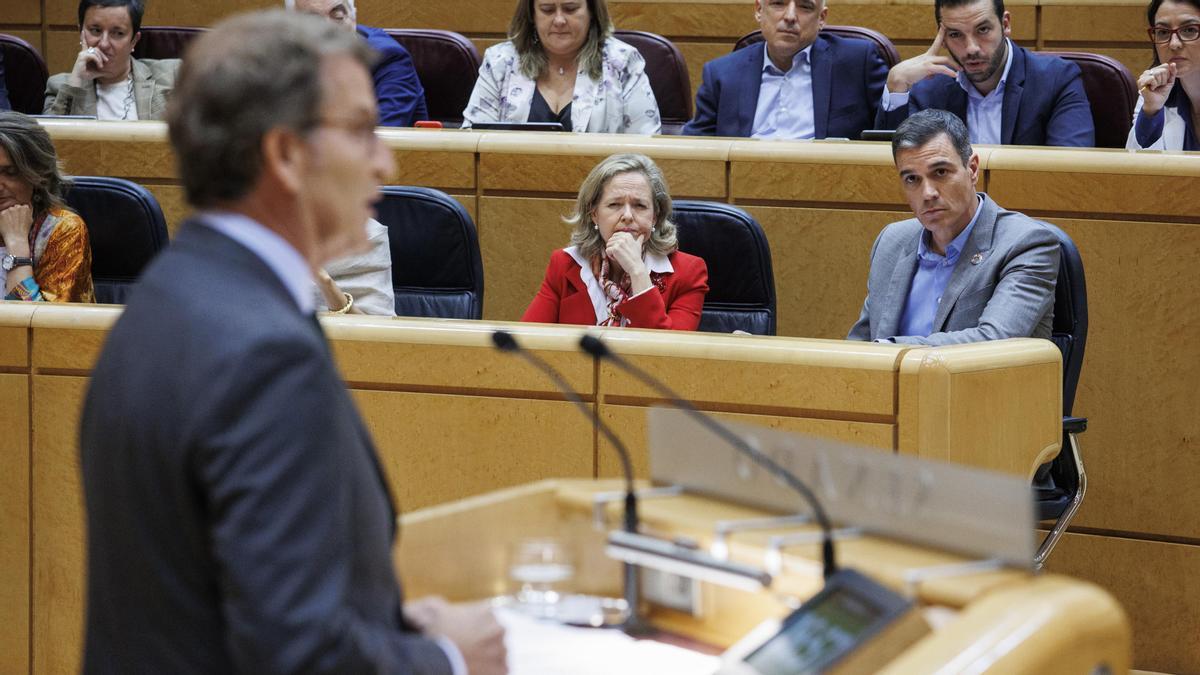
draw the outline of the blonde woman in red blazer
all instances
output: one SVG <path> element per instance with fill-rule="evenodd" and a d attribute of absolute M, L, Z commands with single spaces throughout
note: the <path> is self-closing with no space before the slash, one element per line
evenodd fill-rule
<path fill-rule="evenodd" d="M 521 319 L 528 322 L 693 330 L 697 329 L 707 287 L 707 266 L 702 259 L 678 251 L 675 225 L 670 221 L 671 199 L 661 172 L 651 159 L 641 154 L 619 154 L 608 157 L 592 170 L 580 188 L 575 211 L 563 221 L 573 227 L 570 247 L 553 252 L 540 289 Z"/>

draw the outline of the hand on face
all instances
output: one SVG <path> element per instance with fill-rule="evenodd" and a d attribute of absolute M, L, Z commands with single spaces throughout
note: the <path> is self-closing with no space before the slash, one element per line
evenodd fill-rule
<path fill-rule="evenodd" d="M 88 46 L 81 36 L 81 49 L 73 66 L 70 76 L 70 80 L 79 80 L 71 83 L 77 86 L 81 86 L 94 80 L 102 74 L 103 70 L 109 59 L 100 49 Z"/>
<path fill-rule="evenodd" d="M 33 217 L 32 208 L 27 204 L 16 204 L 0 211 L 0 237 L 10 255 L 27 257 L 30 255 L 29 238 L 33 223 Z"/>
<path fill-rule="evenodd" d="M 1177 67 L 1171 63 L 1166 63 L 1147 70 L 1138 78 L 1137 85 L 1143 99 L 1142 111 L 1148 115 L 1155 115 L 1163 106 L 1175 83 L 1177 75 Z"/>
<path fill-rule="evenodd" d="M 489 606 L 483 603 L 467 604 L 451 604 L 440 598 L 432 597 L 405 604 L 406 618 L 427 634 L 443 636 L 453 642 L 462 655 L 470 675 L 504 675 L 507 671 L 504 631 L 493 615 Z"/>
<path fill-rule="evenodd" d="M 645 236 L 640 234 L 635 235 L 627 231 L 616 231 L 606 242 L 605 256 L 632 277 L 645 273 L 645 266 L 642 257 L 643 247 L 646 240 Z"/>
<path fill-rule="evenodd" d="M 888 76 L 887 85 L 888 90 L 893 93 L 904 93 L 909 91 L 914 85 L 922 80 L 939 74 L 956 77 L 955 63 L 952 58 L 939 55 L 944 43 L 946 29 L 944 25 L 939 27 L 938 33 L 929 49 L 924 53 L 899 63 L 891 69 Z"/>

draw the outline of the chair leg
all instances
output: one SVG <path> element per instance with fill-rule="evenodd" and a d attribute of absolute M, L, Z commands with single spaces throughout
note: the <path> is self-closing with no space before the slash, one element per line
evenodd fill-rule
<path fill-rule="evenodd" d="M 1066 531 L 1071 521 L 1082 504 L 1087 489 L 1087 479 L 1078 444 L 1077 434 L 1071 433 L 1069 437 L 1071 453 L 1078 475 L 1078 488 L 1071 502 L 1054 524 L 1039 547 L 1034 557 L 1034 568 L 1040 570 L 1044 565 L 1046 560 L 1061 538 Z"/>

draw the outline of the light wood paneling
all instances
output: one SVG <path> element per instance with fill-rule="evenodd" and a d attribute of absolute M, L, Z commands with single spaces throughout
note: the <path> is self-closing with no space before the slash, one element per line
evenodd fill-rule
<path fill-rule="evenodd" d="M 1069 213 L 1079 217 L 1103 218 L 1113 215 L 1184 217 L 1195 220 L 1198 214 L 1190 200 L 1146 198 L 1143 195 L 1191 194 L 1200 180 L 1200 155 L 1153 152 L 1130 153 L 1123 150 L 1096 149 L 1068 150 L 1046 148 L 1034 150 L 1010 147 L 993 147 L 986 161 L 988 193 L 1005 208 L 1024 211 Z"/>
<path fill-rule="evenodd" d="M 42 12 L 41 5 L 41 0 L 7 0 L 0 8 L 0 23 L 9 24 L 40 24 Z"/>
<path fill-rule="evenodd" d="M 169 236 L 173 237 L 178 231 L 184 220 L 192 213 L 192 209 L 187 203 L 184 189 L 181 185 L 169 184 L 160 184 L 142 183 L 152 194 L 158 202 L 163 212 L 166 222 Z"/>
<path fill-rule="evenodd" d="M 1049 559 L 1047 569 L 1054 573 L 1074 576 L 1097 584 L 1113 595 L 1130 616 L 1133 629 L 1133 666 L 1142 669 L 1172 673 L 1200 673 L 1200 587 L 1196 583 L 1196 570 L 1200 568 L 1200 546 L 1068 533 L 1060 542 Z"/>
<path fill-rule="evenodd" d="M 735 201 L 758 200 L 809 202 L 817 204 L 842 203 L 874 205 L 885 204 L 904 205 L 889 146 L 883 143 L 854 143 L 833 141 L 783 144 L 758 141 L 735 141 L 730 148 L 730 195 Z"/>
<path fill-rule="evenodd" d="M 116 320 L 118 314 L 109 306 L 94 306 L 90 308 L 100 326 L 71 327 L 75 317 L 67 313 L 54 313 L 41 311 L 35 316 L 33 334 L 33 367 L 38 370 L 50 369 L 89 372 L 97 359 L 107 335 L 108 325 Z"/>
<path fill-rule="evenodd" d="M 939 347 L 906 351 L 900 367 L 899 446 L 900 452 L 928 459 L 971 465 L 1031 478 L 1036 467 L 1056 457 L 1061 441 L 1061 404 L 1062 384 L 1061 353 L 1050 341 L 1023 339 L 960 345 L 950 350 Z M 1011 420 L 1021 420 L 1023 424 L 1013 425 Z"/>
<path fill-rule="evenodd" d="M 1200 438 L 1200 391 L 1200 343 L 1196 339 L 1196 327 L 1200 325 L 1200 305 L 1188 291 L 1196 260 L 1200 260 L 1200 226 L 1183 224 L 1055 219 L 1078 243 L 1087 273 L 1089 309 L 1089 339 L 1073 413 L 1089 418 L 1088 430 L 1079 439 L 1089 477 L 1088 495 L 1075 522 L 1090 527 L 1200 539 L 1200 499 L 1189 477 L 1200 475 L 1200 454 L 1195 451 L 1196 438 Z"/>
<path fill-rule="evenodd" d="M 729 39 L 730 45 L 744 34 L 760 28 L 754 17 L 753 3 L 737 1 L 690 3 L 636 2 L 615 1 L 608 4 L 614 24 L 620 29 L 646 31 L 665 36 L 680 36 Z"/>
<path fill-rule="evenodd" d="M 516 3 L 512 0 L 463 0 L 454 4 L 408 0 L 389 2 L 385 0 L 365 0 L 358 6 L 360 19 L 372 25 L 391 27 L 445 29 L 467 34 L 484 33 L 506 34 Z"/>
<path fill-rule="evenodd" d="M 29 376 L 21 374 L 0 374 L 0 428 L 4 435 L 4 447 L 0 454 L 0 532 L 4 533 L 0 538 L 0 626 L 0 654 L 4 655 L 0 670 L 16 673 L 29 671 L 30 603 L 30 460 L 30 419 Z M 0 340 L 5 331 L 0 328 Z"/>
<path fill-rule="evenodd" d="M 889 449 L 894 445 L 895 425 L 888 424 L 746 414 L 715 413 L 715 417 L 723 421 L 757 425 L 782 431 L 812 435 L 860 445 Z M 635 476 L 640 479 L 649 479 L 649 451 L 646 430 L 648 408 L 638 406 L 604 405 L 602 419 L 613 428 L 615 433 L 629 449 Z M 597 460 L 598 476 L 602 478 L 619 478 L 623 476 L 620 461 L 614 447 L 600 435 Z M 718 465 L 711 468 L 714 473 L 726 470 Z M 735 451 L 730 449 L 730 458 Z"/>
<path fill-rule="evenodd" d="M 821 209 L 745 206 L 746 210 L 762 225 L 771 249 L 777 300 L 778 334 L 843 340 L 857 319 L 866 294 L 870 250 L 874 240 L 887 224 L 910 217 L 912 213 L 853 209 Z"/>
<path fill-rule="evenodd" d="M 735 42 L 731 39 L 726 42 L 675 42 L 684 58 L 688 68 L 693 109 L 694 113 L 695 96 L 703 80 L 702 73 L 705 64 L 729 53 Z"/>
<path fill-rule="evenodd" d="M 29 326 L 36 309 L 36 305 L 20 302 L 0 301 L 0 367 L 28 369 L 30 362 L 29 351 L 30 347 Z"/>
<path fill-rule="evenodd" d="M 577 413 L 569 402 L 354 390 L 354 396 L 375 443 L 399 508 L 408 510 L 474 495 L 501 487 L 512 486 L 556 476 L 589 477 L 594 473 L 591 424 Z"/>
<path fill-rule="evenodd" d="M 479 234 L 485 277 L 484 315 L 486 319 L 512 321 L 518 320 L 538 290 L 552 251 L 569 245 L 570 228 L 562 222 L 562 217 L 569 213 L 574 204 L 573 200 L 496 197 L 483 197 L 480 201 Z"/>
<path fill-rule="evenodd" d="M 82 377 L 33 376 L 33 425 L 34 443 L 32 458 L 33 605 L 44 610 L 33 612 L 33 673 L 79 673 L 85 603 L 85 525 L 77 446 L 78 416 L 88 381 Z"/>
<path fill-rule="evenodd" d="M 1146 22 L 1146 4 L 1125 2 L 1064 2 L 1060 0 L 1041 0 L 1042 24 L 1041 28 L 1042 38 L 1048 41 L 1129 42 L 1148 43 L 1145 32 Z"/>
<path fill-rule="evenodd" d="M 57 73 L 67 72 L 71 69 L 80 49 L 80 34 L 78 29 L 68 27 L 61 29 L 49 29 L 46 34 L 46 46 L 43 56 L 47 64 L 49 74 L 53 75 Z M 72 9 L 71 27 L 75 24 L 74 9 Z"/>
<path fill-rule="evenodd" d="M 174 157 L 168 144 L 161 140 L 150 142 L 135 141 L 98 143 L 87 140 L 55 140 L 56 149 L 68 172 L 77 175 L 113 176 L 132 178 L 176 178 Z"/>

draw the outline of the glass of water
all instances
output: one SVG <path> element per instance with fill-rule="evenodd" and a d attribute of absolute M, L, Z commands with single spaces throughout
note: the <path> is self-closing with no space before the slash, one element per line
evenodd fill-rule
<path fill-rule="evenodd" d="M 515 598 L 520 609 L 535 616 L 550 618 L 556 616 L 558 605 L 564 594 L 564 587 L 574 575 L 574 568 L 566 548 L 561 541 L 551 538 L 524 539 L 513 545 L 510 557 L 509 576 L 515 590 Z"/>

